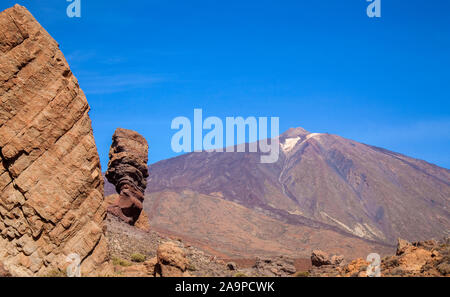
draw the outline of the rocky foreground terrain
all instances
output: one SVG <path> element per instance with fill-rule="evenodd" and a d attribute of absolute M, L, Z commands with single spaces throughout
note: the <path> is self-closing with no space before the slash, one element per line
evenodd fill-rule
<path fill-rule="evenodd" d="M 299 271 L 308 271 L 311 267 L 309 259 L 296 259 L 286 256 L 268 257 L 249 259 L 226 259 L 213 255 L 198 247 L 190 245 L 175 237 L 168 237 L 154 231 L 145 231 L 127 224 L 112 215 L 108 215 L 106 223 L 107 227 L 106 235 L 111 256 L 112 268 L 102 274 L 108 276 L 144 276 L 148 277 L 155 276 L 195 276 L 200 277 L 209 276 L 213 277 L 224 276 L 232 277 L 236 276 L 292 276 Z M 177 269 L 173 268 L 166 272 L 158 270 L 158 263 L 171 262 Z M 165 261 L 165 257 L 171 258 Z"/>
<path fill-rule="evenodd" d="M 434 240 L 423 241 L 411 243 L 405 240 L 399 239 L 395 255 L 387 256 L 381 259 L 380 271 L 382 277 L 437 277 L 450 276 L 450 238 L 438 241 Z M 343 261 L 339 263 L 334 263 L 326 257 L 325 257 L 315 263 L 314 267 L 309 271 L 308 275 L 316 277 L 367 277 L 367 268 L 371 264 L 363 259 L 356 259 L 349 262 Z M 313 254 L 312 259 L 316 258 Z"/>
<path fill-rule="evenodd" d="M 153 231 L 143 231 L 122 222 L 113 216 L 109 216 L 107 220 L 107 232 L 108 244 L 111 254 L 113 268 L 105 275 L 110 276 L 143 276 L 147 277 L 172 276 L 230 276 L 241 277 L 245 276 L 318 277 L 366 277 L 368 268 L 371 264 L 364 259 L 347 259 L 341 255 L 331 255 L 319 250 L 313 251 L 306 264 L 299 265 L 297 260 L 287 256 L 262 257 L 243 263 L 238 259 L 234 260 L 225 260 L 210 254 L 199 248 L 185 243 L 180 239 L 170 238 Z M 413 277 L 426 276 L 439 277 L 450 276 L 450 238 L 439 241 L 431 240 L 412 243 L 399 239 L 395 254 L 383 257 L 380 264 L 381 277 Z"/>

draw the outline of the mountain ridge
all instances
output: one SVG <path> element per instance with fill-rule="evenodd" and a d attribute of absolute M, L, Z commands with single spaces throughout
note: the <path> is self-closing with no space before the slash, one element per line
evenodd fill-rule
<path fill-rule="evenodd" d="M 278 162 L 271 164 L 259 164 L 259 153 L 226 153 L 212 152 L 190 153 L 149 165 L 150 174 L 146 196 L 168 191 L 180 194 L 184 190 L 233 202 L 289 225 L 310 227 L 316 230 L 330 230 L 347 238 L 357 238 L 373 244 L 389 247 L 395 244 L 398 237 L 414 240 L 443 237 L 448 235 L 450 223 L 449 201 L 450 193 L 450 171 L 430 163 L 391 151 L 327 133 L 311 133 L 302 128 L 291 128 L 279 136 L 280 144 L 280 156 Z M 153 211 L 153 220 L 159 216 Z M 201 229 L 208 226 L 196 226 Z"/>

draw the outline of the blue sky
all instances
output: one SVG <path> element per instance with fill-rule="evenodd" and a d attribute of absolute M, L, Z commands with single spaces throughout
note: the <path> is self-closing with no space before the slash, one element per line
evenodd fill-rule
<path fill-rule="evenodd" d="M 281 133 L 291 127 L 302 127 L 312 132 L 327 132 L 403 153 L 450 169 L 450 16 L 450 0 L 382 0 L 382 18 L 373 20 L 366 16 L 366 0 L 275 1 L 257 0 L 152 0 L 126 1 L 82 0 L 82 18 L 66 17 L 66 8 L 69 3 L 64 0 L 1 0 L 0 10 L 18 3 L 27 7 L 59 44 L 90 103 L 94 132 L 103 168 L 106 169 L 111 138 L 116 127 L 134 129 L 146 137 L 150 146 L 149 163 L 174 156 L 170 146 L 170 140 L 175 131 L 170 129 L 171 120 L 178 116 L 193 117 L 193 108 L 202 108 L 205 116 L 279 116 Z"/>

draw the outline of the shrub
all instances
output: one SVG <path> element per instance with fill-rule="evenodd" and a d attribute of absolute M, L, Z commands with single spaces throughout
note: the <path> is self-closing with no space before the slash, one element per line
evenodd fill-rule
<path fill-rule="evenodd" d="M 189 271 L 195 271 L 197 270 L 195 266 L 190 262 L 186 265 L 186 269 Z"/>
<path fill-rule="evenodd" d="M 66 273 L 57 269 L 55 269 L 48 272 L 48 273 L 43 276 L 46 277 L 50 277 L 54 278 L 59 277 L 67 277 Z"/>
<path fill-rule="evenodd" d="M 245 273 L 239 272 L 235 274 L 234 277 L 247 277 L 247 275 Z"/>
<path fill-rule="evenodd" d="M 309 277 L 309 272 L 307 271 L 299 271 L 295 273 L 294 276 L 295 277 Z"/>
<path fill-rule="evenodd" d="M 129 262 L 123 259 L 117 257 L 113 257 L 112 260 L 113 265 L 119 266 L 123 266 L 125 267 L 133 265 Z"/>
<path fill-rule="evenodd" d="M 140 263 L 145 261 L 146 260 L 146 256 L 142 254 L 139 253 L 135 253 L 131 255 L 131 260 L 134 262 L 136 262 Z"/>

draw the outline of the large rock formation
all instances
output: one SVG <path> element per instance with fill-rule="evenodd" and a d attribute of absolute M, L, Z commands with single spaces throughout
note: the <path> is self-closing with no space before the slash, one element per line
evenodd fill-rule
<path fill-rule="evenodd" d="M 110 212 L 131 225 L 135 224 L 139 217 L 143 208 L 144 194 L 147 185 L 148 169 L 147 165 L 148 159 L 148 144 L 144 137 L 135 131 L 119 128 L 115 132 L 112 138 L 112 143 L 109 154 L 110 162 L 109 160 L 108 169 L 105 175 L 109 182 L 114 185 L 119 196 L 113 204 L 107 209 Z"/>
<path fill-rule="evenodd" d="M 64 271 L 67 265 L 66 257 L 73 253 L 80 255 L 82 275 L 90 273 L 107 258 L 107 247 L 103 231 L 103 221 L 105 217 L 105 209 L 103 205 L 103 184 L 99 160 L 88 114 L 89 105 L 57 44 L 24 7 L 17 5 L 0 13 L 0 212 L 0 261 L 11 274 L 21 276 L 50 274 L 57 270 Z"/>

